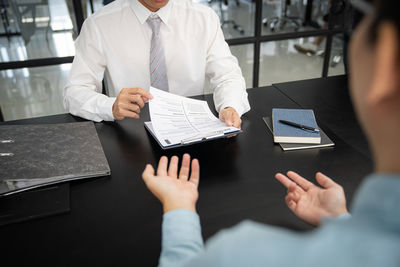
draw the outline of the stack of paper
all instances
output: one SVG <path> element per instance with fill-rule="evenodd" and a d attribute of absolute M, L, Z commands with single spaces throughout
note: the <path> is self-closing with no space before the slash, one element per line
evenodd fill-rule
<path fill-rule="evenodd" d="M 224 137 L 235 134 L 240 133 L 240 129 L 233 127 L 229 127 L 223 122 L 213 115 L 206 101 L 192 99 L 176 95 L 151 87 L 150 92 L 154 98 L 149 103 L 149 107 L 151 122 L 145 122 L 145 126 L 160 144 L 162 148 L 170 148 L 183 145 L 191 144 L 208 140 Z"/>

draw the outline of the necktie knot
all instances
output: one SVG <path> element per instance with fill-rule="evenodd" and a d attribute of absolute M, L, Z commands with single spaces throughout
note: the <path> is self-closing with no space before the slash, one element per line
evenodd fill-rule
<path fill-rule="evenodd" d="M 154 34 L 158 35 L 159 33 L 161 23 L 161 19 L 157 16 L 156 17 L 152 17 L 150 16 L 147 20 L 147 22 L 151 28 Z"/>

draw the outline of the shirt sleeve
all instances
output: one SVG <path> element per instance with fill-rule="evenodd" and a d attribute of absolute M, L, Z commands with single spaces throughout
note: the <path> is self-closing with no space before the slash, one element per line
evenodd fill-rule
<path fill-rule="evenodd" d="M 344 213 L 340 215 L 335 218 L 339 220 L 343 220 L 350 219 L 352 217 L 350 213 Z"/>
<path fill-rule="evenodd" d="M 220 24 L 219 19 L 215 12 L 211 12 L 212 19 L 208 20 L 212 23 L 211 28 L 210 44 L 207 51 L 206 62 L 206 74 L 210 81 L 210 86 L 214 93 L 214 99 L 215 107 L 218 112 L 227 107 L 232 107 L 237 111 L 240 116 L 250 110 L 250 107 L 244 79 L 236 58 L 231 53 L 228 45 L 225 40 Z"/>
<path fill-rule="evenodd" d="M 345 213 L 341 214 L 335 217 L 326 217 L 322 219 L 323 223 L 329 222 L 340 221 L 344 221 L 351 218 L 352 217 L 350 213 Z"/>
<path fill-rule="evenodd" d="M 222 230 L 208 240 L 204 249 L 200 231 L 200 224 L 198 216 L 193 212 L 185 210 L 176 210 L 164 214 L 163 222 L 162 251 L 159 266 L 189 267 L 206 266 L 234 267 L 251 266 L 264 266 L 283 267 L 296 265 L 300 267 L 319 266 L 367 266 L 360 262 L 359 254 L 348 254 L 349 249 L 360 243 L 356 238 L 358 226 L 351 221 L 353 219 L 341 220 L 350 215 L 339 216 L 330 223 L 312 231 L 302 232 L 296 232 L 286 229 L 262 224 L 250 221 L 244 221 L 234 227 Z M 358 233 L 365 239 L 365 228 Z"/>
<path fill-rule="evenodd" d="M 64 89 L 64 106 L 71 114 L 98 122 L 103 120 L 108 121 L 114 120 L 112 112 L 112 106 L 115 101 L 115 97 L 109 97 L 101 93 L 102 87 L 102 82 L 106 65 L 105 55 L 103 50 L 102 41 L 99 31 L 92 18 L 89 17 L 84 23 L 80 34 L 75 43 L 76 52 L 70 73 L 68 82 Z"/>
<path fill-rule="evenodd" d="M 232 267 L 241 266 L 290 266 L 292 259 L 285 257 L 287 251 L 296 252 L 301 242 L 304 246 L 304 242 L 294 236 L 294 234 L 288 231 L 255 223 L 249 221 L 245 221 L 234 227 L 220 231 L 207 242 L 206 249 L 202 241 L 200 221 L 198 214 L 188 210 L 181 209 L 168 212 L 163 215 L 162 232 L 162 246 L 161 255 L 159 261 L 159 267 L 169 267 L 226 266 Z M 269 265 L 265 265 L 266 262 L 272 263 Z M 285 250 L 281 249 L 285 246 Z"/>
<path fill-rule="evenodd" d="M 160 267 L 184 266 L 188 261 L 194 258 L 203 251 L 204 247 L 201 232 L 200 220 L 198 214 L 192 211 L 180 209 L 182 210 L 173 210 L 164 214 L 163 216 L 162 229 L 162 249 L 159 264 Z"/>
<path fill-rule="evenodd" d="M 256 266 L 272 266 L 276 267 L 293 265 L 293 259 L 287 255 L 295 255 L 302 246 L 307 246 L 308 242 L 297 235 L 293 232 L 248 221 L 245 221 L 229 229 L 222 230 L 208 240 L 204 249 L 201 241 L 199 220 L 195 213 L 189 211 L 177 210 L 165 214 L 163 224 L 162 251 L 159 266 L 163 267 L 168 266 L 181 267 L 214 266 L 229 267 Z"/>

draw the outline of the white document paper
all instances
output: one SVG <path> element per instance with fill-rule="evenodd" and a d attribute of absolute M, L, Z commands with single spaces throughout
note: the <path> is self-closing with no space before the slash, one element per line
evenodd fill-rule
<path fill-rule="evenodd" d="M 151 87 L 150 92 L 154 98 L 149 101 L 149 108 L 152 126 L 154 133 L 162 146 L 166 147 L 179 144 L 185 144 L 222 136 L 231 133 L 240 131 L 240 129 L 233 127 L 229 127 L 223 122 L 213 115 L 206 101 L 197 100 L 184 97 L 173 94 Z"/>

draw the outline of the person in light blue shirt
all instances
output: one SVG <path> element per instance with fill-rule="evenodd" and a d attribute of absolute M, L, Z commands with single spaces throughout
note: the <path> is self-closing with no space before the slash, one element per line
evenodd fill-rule
<path fill-rule="evenodd" d="M 156 175 L 152 165 L 147 165 L 143 173 L 143 179 L 150 191 L 161 201 L 164 210 L 162 229 L 162 248 L 159 266 L 247 266 L 302 266 L 307 267 L 320 266 L 371 266 L 400 267 L 400 261 L 400 18 L 398 14 L 400 3 L 396 0 L 377 0 L 374 7 L 363 1 L 352 0 L 352 4 L 368 14 L 354 34 L 351 45 L 350 70 L 350 82 L 351 94 L 359 119 L 368 138 L 374 157 L 374 173 L 365 179 L 357 192 L 351 209 L 352 215 L 347 212 L 345 196 L 342 187 L 320 172 L 315 175 L 318 186 L 294 172 L 289 172 L 285 175 L 277 173 L 276 177 L 288 190 L 285 200 L 289 209 L 306 222 L 321 226 L 310 232 L 300 233 L 249 221 L 245 221 L 230 229 L 221 231 L 209 240 L 205 247 L 201 234 L 200 218 L 196 212 L 200 166 L 197 159 L 191 160 L 189 155 L 185 154 L 178 174 L 178 157 L 172 157 L 168 167 L 168 160 L 165 156 L 160 159 Z"/>

